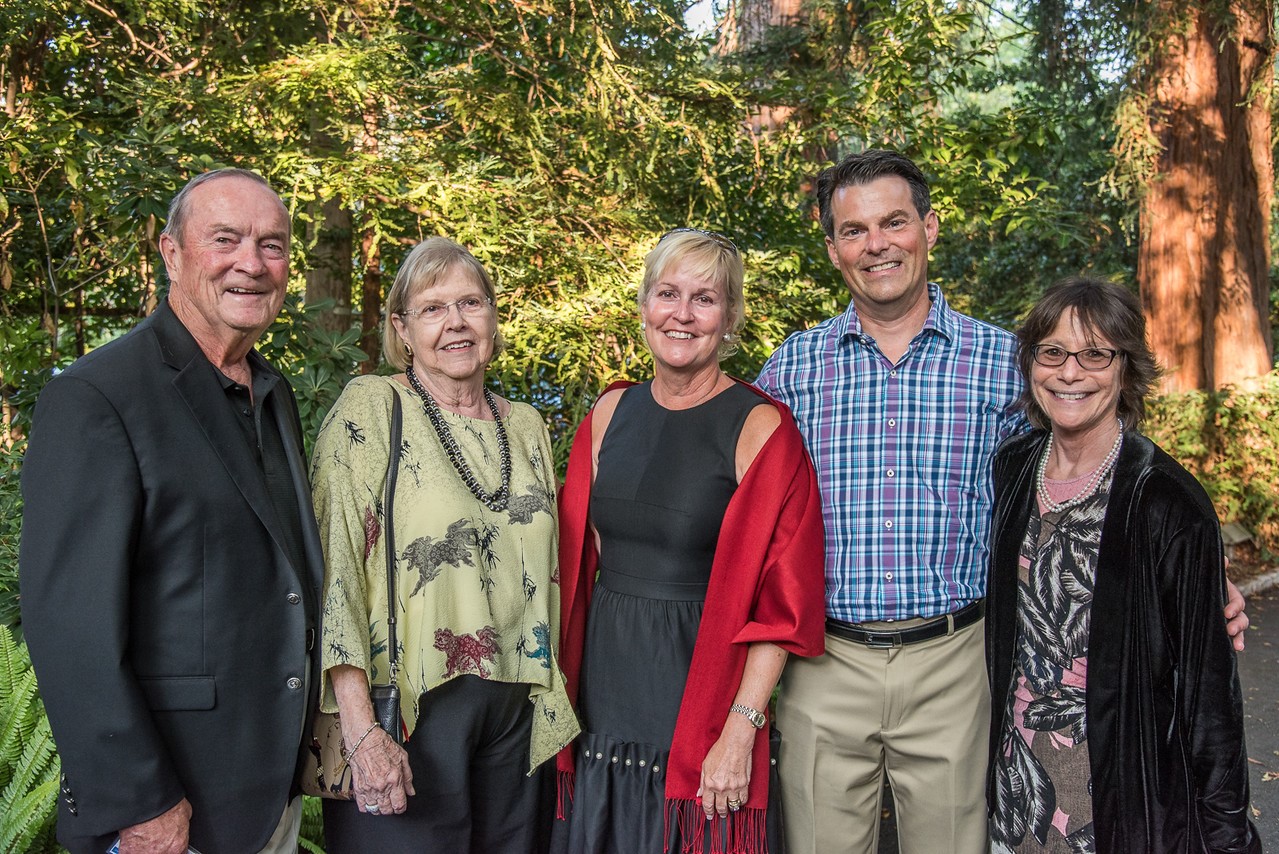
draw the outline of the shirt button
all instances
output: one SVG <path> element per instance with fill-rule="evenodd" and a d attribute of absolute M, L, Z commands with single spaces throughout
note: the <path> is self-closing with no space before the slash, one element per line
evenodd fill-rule
<path fill-rule="evenodd" d="M 884 525 L 886 529 L 892 529 L 894 523 L 890 520 L 886 520 L 888 521 L 885 521 Z"/>
<path fill-rule="evenodd" d="M 289 592 L 286 597 L 286 601 L 290 604 L 296 605 L 300 603 L 300 595 L 294 592 Z"/>
<path fill-rule="evenodd" d="M 248 408 L 244 408 L 241 410 L 243 415 L 249 418 L 252 414 L 252 410 Z"/>
<path fill-rule="evenodd" d="M 897 371 L 895 370 L 891 370 L 889 375 L 891 376 L 889 377 L 896 377 L 897 373 Z"/>
<path fill-rule="evenodd" d="M 884 578 L 885 576 L 885 580 L 890 581 L 894 580 L 893 579 L 893 573 L 891 572 L 886 572 Z"/>
<path fill-rule="evenodd" d="M 302 686 L 302 679 L 295 677 L 290 677 L 287 681 L 287 687 L 291 690 L 299 690 Z"/>
<path fill-rule="evenodd" d="M 895 475 L 895 470 L 891 469 L 887 469 L 886 476 L 889 478 L 893 478 Z"/>
<path fill-rule="evenodd" d="M 896 423 L 896 419 L 889 419 L 888 421 L 888 425 L 891 429 L 891 427 L 895 427 Z"/>

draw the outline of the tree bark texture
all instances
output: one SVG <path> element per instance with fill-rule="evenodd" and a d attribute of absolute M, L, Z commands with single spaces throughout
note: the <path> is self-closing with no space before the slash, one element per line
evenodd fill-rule
<path fill-rule="evenodd" d="M 731 0 L 727 5 L 716 46 L 716 51 L 723 55 L 758 46 L 764 41 L 769 30 L 774 27 L 787 26 L 800 22 L 802 15 L 800 0 Z"/>
<path fill-rule="evenodd" d="M 1273 86 L 1273 0 L 1232 0 L 1227 4 L 1184 4 L 1179 0 L 1159 0 L 1163 20 L 1172 23 L 1154 37 L 1149 79 L 1149 124 L 1158 148 L 1156 174 L 1142 202 L 1138 276 L 1154 352 L 1165 369 L 1164 391 L 1215 389 L 1264 374 L 1274 365 L 1269 315 L 1269 228 L 1274 179 L 1271 139 L 1270 99 Z"/>
<path fill-rule="evenodd" d="M 761 49 L 772 29 L 797 25 L 804 19 L 800 0 L 729 0 L 721 25 L 715 48 L 717 54 L 727 56 L 733 53 Z M 795 112 L 795 107 L 778 105 L 773 106 L 761 105 L 751 117 L 751 131 L 756 134 L 776 129 L 785 124 Z"/>
<path fill-rule="evenodd" d="M 305 299 L 308 305 L 327 298 L 334 301 L 332 308 L 320 314 L 319 325 L 330 332 L 341 332 L 351 327 L 352 254 L 352 219 L 350 211 L 339 197 L 312 204 L 314 218 L 308 229 L 314 244 L 305 276 L 306 282 Z"/>

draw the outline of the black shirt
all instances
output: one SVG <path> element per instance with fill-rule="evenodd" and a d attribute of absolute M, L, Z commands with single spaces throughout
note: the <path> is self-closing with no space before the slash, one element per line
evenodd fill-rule
<path fill-rule="evenodd" d="M 227 403 L 233 410 L 248 449 L 263 474 L 268 493 L 283 530 L 287 555 L 295 567 L 305 567 L 299 502 L 280 431 L 279 415 L 288 411 L 280 378 L 256 352 L 250 352 L 249 359 L 253 385 L 251 395 L 248 387 L 214 369 L 226 395 Z"/>

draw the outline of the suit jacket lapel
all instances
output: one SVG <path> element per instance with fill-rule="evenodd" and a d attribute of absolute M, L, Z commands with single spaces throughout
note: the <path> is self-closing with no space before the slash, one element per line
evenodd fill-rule
<path fill-rule="evenodd" d="M 235 416 L 225 399 L 225 393 L 215 376 L 211 365 L 200 350 L 194 339 L 173 313 L 166 300 L 152 316 L 152 327 L 159 341 L 164 361 L 177 371 L 173 381 L 174 388 L 193 414 L 205 437 L 250 507 L 271 535 L 287 562 L 288 549 L 282 535 L 279 520 L 269 496 L 263 473 L 246 451 L 239 425 L 235 423 Z M 306 577 L 295 568 L 300 579 Z M 287 437 L 290 432 L 282 429 L 282 433 Z"/>
<path fill-rule="evenodd" d="M 323 580 L 323 553 L 315 518 L 307 469 L 298 423 L 291 415 L 295 410 L 296 404 L 287 383 L 282 379 L 272 408 L 288 460 L 291 477 L 297 496 L 301 521 L 302 545 L 307 567 L 296 567 L 301 581 L 318 589 Z M 286 401 L 291 405 L 285 406 Z"/>

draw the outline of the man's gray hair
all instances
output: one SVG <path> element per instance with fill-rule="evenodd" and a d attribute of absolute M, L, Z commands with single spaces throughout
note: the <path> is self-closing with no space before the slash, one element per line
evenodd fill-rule
<path fill-rule="evenodd" d="M 189 214 L 190 195 L 194 189 L 204 184 L 221 178 L 236 177 L 247 179 L 255 182 L 274 192 L 269 183 L 258 173 L 240 168 L 229 167 L 205 172 L 193 177 L 173 198 L 169 207 L 167 221 L 162 233 L 170 235 L 179 245 L 183 245 L 185 221 Z M 286 214 L 286 221 L 291 229 L 291 222 Z"/>

